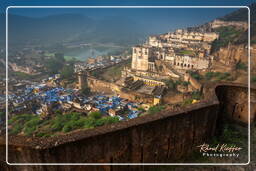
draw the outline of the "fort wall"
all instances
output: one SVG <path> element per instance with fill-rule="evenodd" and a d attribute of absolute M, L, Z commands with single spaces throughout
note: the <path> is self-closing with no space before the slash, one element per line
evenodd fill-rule
<path fill-rule="evenodd" d="M 215 96 L 215 88 L 206 87 L 204 99 L 199 103 L 193 104 L 175 111 L 165 111 L 152 115 L 145 115 L 125 122 L 121 122 L 92 129 L 76 131 L 72 133 L 56 137 L 42 138 L 29 138 L 17 136 L 9 136 L 9 162 L 33 162 L 46 162 L 57 163 L 61 162 L 80 163 L 92 162 L 95 163 L 120 163 L 124 162 L 143 163 L 166 162 L 174 162 L 188 155 L 200 144 L 207 141 L 214 135 L 216 128 L 216 123 L 219 117 L 230 116 L 230 106 L 242 100 L 246 101 L 246 96 L 247 88 L 240 85 L 229 84 L 229 85 L 216 86 L 216 92 L 217 96 Z M 5 141 L 3 137 L 0 137 L 0 153 L 5 154 Z M 105 170 L 120 170 L 121 166 L 114 167 L 106 166 Z M 242 111 L 238 109 L 236 115 L 246 115 L 246 109 Z M 35 166 L 39 170 L 52 168 L 50 166 Z M 0 155 L 0 161 L 5 161 L 5 155 Z M 255 89 L 252 89 L 253 95 L 255 99 Z M 72 166 L 67 166 L 66 169 L 71 169 Z M 242 103 L 246 108 L 246 103 Z M 80 166 L 76 167 L 79 171 Z M 255 103 L 251 103 L 255 107 Z"/>

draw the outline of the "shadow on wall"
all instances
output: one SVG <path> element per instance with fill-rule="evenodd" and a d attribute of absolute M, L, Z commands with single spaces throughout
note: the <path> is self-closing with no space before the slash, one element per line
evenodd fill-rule
<path fill-rule="evenodd" d="M 246 123 L 255 121 L 256 111 L 256 93 L 255 89 L 251 89 L 250 96 L 250 119 L 248 112 L 249 108 L 248 93 L 249 89 L 246 87 L 231 86 L 227 86 L 223 85 L 225 86 L 217 86 L 216 89 L 216 94 L 220 103 L 220 114 L 223 118 L 238 122 L 239 123 Z"/>
<path fill-rule="evenodd" d="M 185 107 L 178 111 L 164 111 L 157 114 L 144 116 L 130 120 L 126 122 L 121 122 L 111 125 L 107 125 L 89 130 L 79 131 L 65 135 L 55 137 L 43 138 L 9 137 L 9 162 L 14 163 L 28 162 L 35 163 L 43 163 L 47 162 L 52 163 L 125 163 L 161 163 L 174 162 L 192 153 L 197 146 L 211 139 L 216 132 L 216 128 L 221 120 L 227 118 L 243 123 L 248 119 L 246 111 L 248 111 L 247 101 L 248 93 L 248 88 L 240 85 L 228 84 L 230 85 L 216 85 L 209 90 L 205 96 L 206 100 L 202 100 L 200 103 Z M 5 161 L 5 147 L 4 140 L 0 138 L 0 161 Z M 59 169 L 62 167 L 44 166 L 35 166 L 37 170 Z M 102 168 L 98 170 L 120 170 L 123 166 L 106 166 Z M 73 169 L 82 169 L 82 166 L 66 166 L 64 170 Z M 255 88 L 251 94 L 255 101 Z M 24 167 L 29 170 L 30 166 Z M 255 104 L 252 100 L 253 104 L 255 111 Z M 4 168 L 9 168 L 5 164 Z M 216 91 L 217 97 L 215 96 Z"/>

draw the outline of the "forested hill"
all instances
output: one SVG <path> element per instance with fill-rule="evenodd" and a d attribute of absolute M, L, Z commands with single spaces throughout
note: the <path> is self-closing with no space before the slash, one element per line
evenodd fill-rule
<path fill-rule="evenodd" d="M 220 19 L 226 21 L 248 21 L 248 10 L 247 8 L 243 8 L 241 9 L 240 9 L 229 14 L 219 18 Z M 251 15 L 251 22 L 254 23 L 256 22 L 256 3 L 254 3 L 249 6 Z"/>

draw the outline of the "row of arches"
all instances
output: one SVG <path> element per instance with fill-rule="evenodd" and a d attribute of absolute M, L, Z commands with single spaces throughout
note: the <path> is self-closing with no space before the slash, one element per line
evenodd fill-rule
<path fill-rule="evenodd" d="M 194 68 L 194 65 L 190 64 L 192 65 L 189 64 L 183 63 L 176 62 L 178 63 L 174 62 L 174 65 L 184 67 L 190 68 Z"/>

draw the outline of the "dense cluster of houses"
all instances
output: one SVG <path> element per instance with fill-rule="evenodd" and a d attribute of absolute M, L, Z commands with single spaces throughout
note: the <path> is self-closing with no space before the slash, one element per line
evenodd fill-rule
<path fill-rule="evenodd" d="M 126 99 L 121 98 L 117 96 L 105 96 L 99 95 L 85 96 L 81 94 L 79 90 L 75 89 L 66 89 L 62 87 L 58 86 L 49 86 L 46 81 L 56 80 L 60 76 L 56 75 L 51 77 L 39 84 L 35 84 L 27 85 L 20 87 L 18 92 L 23 92 L 18 94 L 13 93 L 8 95 L 9 107 L 9 114 L 12 115 L 27 113 L 36 114 L 41 116 L 41 118 L 46 118 L 54 114 L 58 111 L 64 113 L 69 113 L 74 111 L 84 113 L 94 112 L 99 111 L 102 115 L 107 116 L 118 116 L 120 120 L 123 120 L 135 118 L 141 113 L 138 109 L 139 104 L 133 103 Z"/>

